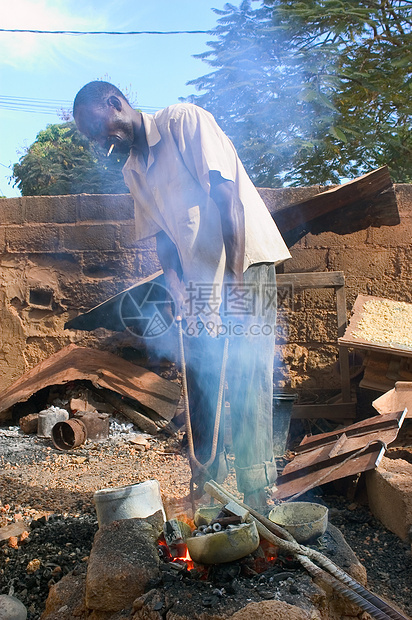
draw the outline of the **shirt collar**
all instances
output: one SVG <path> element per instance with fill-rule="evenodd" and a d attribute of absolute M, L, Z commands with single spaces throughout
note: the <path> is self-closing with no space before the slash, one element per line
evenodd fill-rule
<path fill-rule="evenodd" d="M 154 115 L 151 115 L 141 112 L 143 124 L 145 129 L 146 137 L 148 144 L 149 148 L 150 148 L 159 142 L 161 138 L 160 134 L 157 128 L 155 120 Z"/>
<path fill-rule="evenodd" d="M 131 150 L 128 158 L 122 170 L 134 169 L 136 172 L 143 173 L 150 167 L 154 160 L 153 154 L 151 148 L 157 144 L 161 140 L 161 136 L 157 128 L 154 115 L 152 115 L 141 112 L 142 120 L 144 127 L 147 141 L 149 149 L 149 153 L 147 165 L 144 165 L 142 155 L 136 151 Z"/>

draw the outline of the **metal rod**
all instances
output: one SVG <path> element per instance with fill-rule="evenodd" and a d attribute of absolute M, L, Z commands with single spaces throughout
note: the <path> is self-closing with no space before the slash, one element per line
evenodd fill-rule
<path fill-rule="evenodd" d="M 346 587 L 338 580 L 327 573 L 322 569 L 316 566 L 310 559 L 303 555 L 297 555 L 296 557 L 309 574 L 324 581 L 329 585 L 337 592 L 352 602 L 359 606 L 362 610 L 367 612 L 375 620 L 390 620 L 390 616 L 367 600 L 361 595 Z"/>
<path fill-rule="evenodd" d="M 195 454 L 194 443 L 190 415 L 190 409 L 187 382 L 187 377 L 184 347 L 182 320 L 181 316 L 177 316 L 176 320 L 178 327 L 178 333 L 179 353 L 181 365 L 183 395 L 186 432 L 188 441 L 189 455 L 189 459 L 192 475 L 190 483 L 190 493 L 192 500 L 192 509 L 194 506 L 194 471 L 195 467 L 202 471 L 208 475 L 208 468 L 213 462 L 216 456 L 221 415 L 225 379 L 229 340 L 225 339 L 217 403 L 210 459 L 204 464 L 200 463 Z"/>

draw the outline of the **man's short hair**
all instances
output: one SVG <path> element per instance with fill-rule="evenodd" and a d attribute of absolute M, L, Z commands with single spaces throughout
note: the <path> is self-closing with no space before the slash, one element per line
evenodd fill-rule
<path fill-rule="evenodd" d="M 112 84 L 104 81 L 92 81 L 82 87 L 75 97 L 73 107 L 73 115 L 74 117 L 79 107 L 84 106 L 88 107 L 97 106 L 101 106 L 107 98 L 113 95 L 120 97 L 127 102 L 129 101 L 118 88 Z"/>

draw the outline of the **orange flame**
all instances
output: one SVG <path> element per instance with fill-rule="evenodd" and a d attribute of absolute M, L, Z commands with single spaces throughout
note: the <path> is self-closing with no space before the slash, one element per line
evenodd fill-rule
<path fill-rule="evenodd" d="M 169 560 L 172 563 L 178 563 L 180 564 L 185 563 L 188 570 L 192 570 L 194 567 L 194 563 L 191 558 L 186 544 L 179 545 L 180 549 L 180 554 L 173 557 L 167 544 L 164 539 L 163 535 L 158 539 L 158 544 L 166 548 Z"/>

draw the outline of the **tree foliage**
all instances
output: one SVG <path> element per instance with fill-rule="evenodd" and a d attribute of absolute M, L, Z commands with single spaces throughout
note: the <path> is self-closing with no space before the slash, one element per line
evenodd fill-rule
<path fill-rule="evenodd" d="M 14 184 L 19 188 L 23 196 L 44 195 L 59 195 L 81 193 L 124 193 L 129 191 L 123 182 L 122 167 L 125 161 L 125 157 L 120 157 L 114 153 L 108 158 L 99 146 L 92 143 L 78 131 L 73 121 L 64 123 L 48 125 L 46 129 L 39 132 L 34 143 L 28 148 L 26 152 L 14 166 L 13 171 Z"/>
<path fill-rule="evenodd" d="M 210 110 L 234 142 L 247 169 L 256 184 L 273 186 L 339 182 L 341 178 L 357 176 L 385 164 L 389 166 L 393 180 L 399 182 L 412 182 L 412 71 L 412 0 L 265 0 L 243 0 L 238 7 L 227 3 L 222 10 L 215 10 L 220 16 L 216 30 L 217 40 L 207 43 L 211 49 L 197 56 L 214 68 L 212 72 L 191 82 L 203 94 L 190 96 L 190 100 Z"/>

